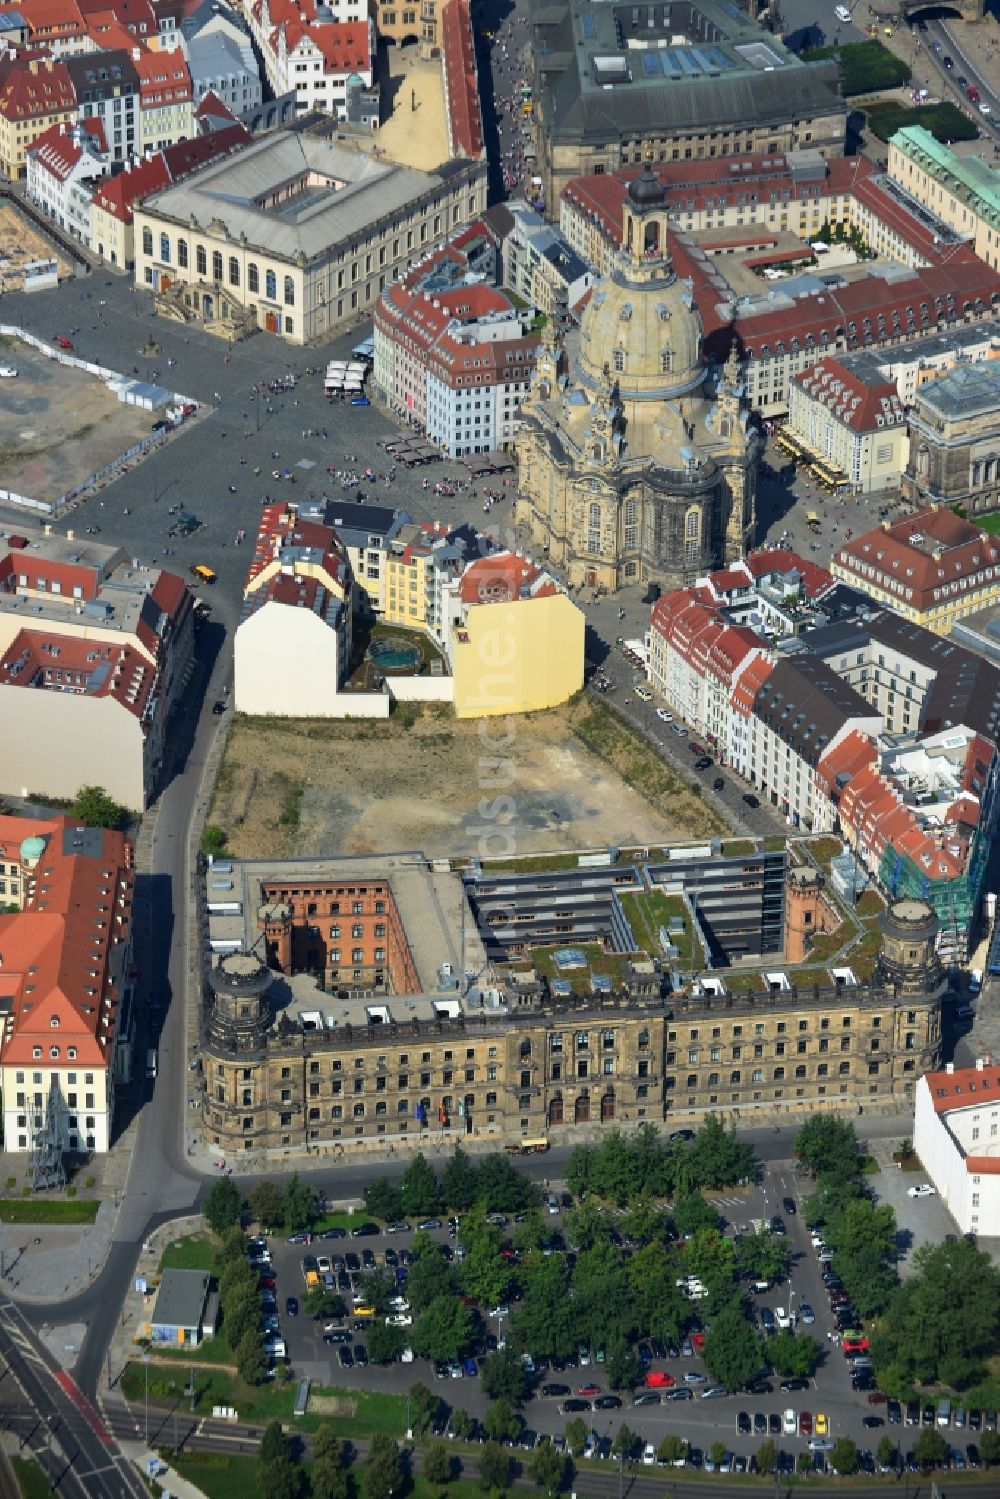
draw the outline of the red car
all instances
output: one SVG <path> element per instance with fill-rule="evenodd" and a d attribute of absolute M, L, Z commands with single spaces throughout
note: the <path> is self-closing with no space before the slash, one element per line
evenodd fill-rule
<path fill-rule="evenodd" d="M 808 1411 L 801 1411 L 799 1418 L 800 1435 L 811 1436 L 813 1428 L 812 1414 Z"/>
<path fill-rule="evenodd" d="M 591 1383 L 587 1383 L 578 1388 L 577 1395 L 587 1398 L 597 1396 L 601 1394 L 601 1387 Z"/>
<path fill-rule="evenodd" d="M 674 1376 L 660 1370 L 649 1370 L 645 1376 L 645 1385 L 649 1388 L 672 1388 L 676 1382 Z"/>
<path fill-rule="evenodd" d="M 873 1391 L 868 1394 L 867 1400 L 869 1405 L 875 1406 L 887 1403 L 888 1396 L 880 1391 Z"/>
<path fill-rule="evenodd" d="M 842 1344 L 844 1354 L 855 1352 L 868 1352 L 869 1348 L 869 1341 L 866 1337 L 846 1338 Z"/>
<path fill-rule="evenodd" d="M 691 1337 L 692 1344 L 695 1350 L 699 1355 L 703 1353 L 705 1342 L 705 1335 L 701 1333 L 694 1333 Z"/>
<path fill-rule="evenodd" d="M 60 349 L 71 351 L 73 350 L 73 344 L 71 340 L 63 336 L 57 336 L 55 341 Z"/>

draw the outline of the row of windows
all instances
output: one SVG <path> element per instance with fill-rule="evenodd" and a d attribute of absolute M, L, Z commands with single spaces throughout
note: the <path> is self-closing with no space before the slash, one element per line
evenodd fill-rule
<path fill-rule="evenodd" d="M 228 272 L 228 284 L 237 289 L 241 284 L 241 269 L 238 257 L 229 255 L 227 267 L 221 252 L 213 251 L 211 256 L 212 280 L 222 283 L 225 268 Z M 247 264 L 247 290 L 253 294 L 260 294 L 260 268 L 252 261 Z M 266 267 L 264 276 L 265 298 L 272 301 L 277 300 L 277 272 Z M 169 233 L 161 232 L 159 236 L 159 260 L 168 266 L 172 261 L 172 250 Z M 195 244 L 195 268 L 198 275 L 208 276 L 208 253 L 203 245 Z M 183 269 L 189 268 L 189 247 L 186 238 L 180 237 L 177 241 L 176 253 L 178 266 Z M 282 291 L 284 306 L 295 306 L 295 287 L 293 278 L 287 274 L 283 279 Z M 142 232 L 144 256 L 153 256 L 153 230 L 145 225 Z"/>

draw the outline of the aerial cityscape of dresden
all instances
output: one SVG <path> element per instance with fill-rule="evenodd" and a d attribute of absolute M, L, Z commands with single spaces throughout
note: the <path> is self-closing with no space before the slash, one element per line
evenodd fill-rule
<path fill-rule="evenodd" d="M 0 0 L 0 1499 L 725 1499 L 729 1495 L 998 1499 L 1000 1468 L 1000 0 Z"/>

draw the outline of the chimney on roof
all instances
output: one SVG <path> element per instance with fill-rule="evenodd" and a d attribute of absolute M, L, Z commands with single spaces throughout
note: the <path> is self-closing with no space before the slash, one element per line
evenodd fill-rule
<path fill-rule="evenodd" d="M 975 1066 L 977 1071 L 982 1072 L 985 1066 L 985 1058 L 981 1056 L 976 1058 Z"/>
<path fill-rule="evenodd" d="M 946 1064 L 945 1070 L 947 1075 L 952 1075 L 955 1069 L 953 1061 Z"/>

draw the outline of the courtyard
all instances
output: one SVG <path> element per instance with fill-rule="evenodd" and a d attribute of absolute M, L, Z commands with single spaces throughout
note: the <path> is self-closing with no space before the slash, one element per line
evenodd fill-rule
<path fill-rule="evenodd" d="M 53 502 L 149 434 L 155 415 L 119 401 L 100 378 L 48 358 L 26 343 L 9 338 L 0 338 L 0 362 L 16 367 L 17 379 L 4 380 L 0 416 L 0 472 L 4 488 L 37 500 Z"/>
<path fill-rule="evenodd" d="M 386 723 L 235 718 L 208 820 L 228 834 L 227 851 L 237 857 L 309 857 L 421 850 L 431 857 L 502 859 L 561 850 L 656 844 L 711 836 L 720 826 L 712 808 L 694 796 L 677 774 L 650 755 L 658 781 L 639 780 L 634 763 L 623 762 L 621 745 L 608 755 L 593 731 L 594 704 L 582 697 L 560 708 L 515 719 L 455 721 L 449 707 L 401 705 Z"/>

